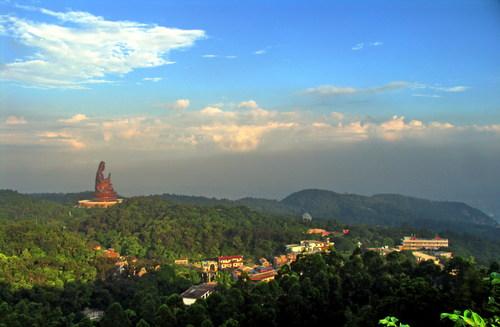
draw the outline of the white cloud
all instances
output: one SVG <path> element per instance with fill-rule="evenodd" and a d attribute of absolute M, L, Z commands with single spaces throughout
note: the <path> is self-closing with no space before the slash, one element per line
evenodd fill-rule
<path fill-rule="evenodd" d="M 125 118 L 109 120 L 102 123 L 102 129 L 103 137 L 104 141 L 109 142 L 116 138 L 126 140 L 128 140 L 142 136 L 147 135 L 148 131 L 150 131 L 150 126 L 145 124 L 146 118 L 144 117 L 132 117 L 130 118 Z"/>
<path fill-rule="evenodd" d="M 306 89 L 305 93 L 310 94 L 312 94 L 324 96 L 333 96 L 340 95 L 353 94 L 359 92 L 356 88 L 350 87 L 341 87 L 333 85 L 322 85 L 320 86 Z"/>
<path fill-rule="evenodd" d="M 278 114 L 276 112 L 272 112 L 261 108 L 256 108 L 249 111 L 250 116 L 255 119 L 276 117 L 275 116 Z"/>
<path fill-rule="evenodd" d="M 85 12 L 70 11 L 66 12 L 56 12 L 44 9 L 36 9 L 41 13 L 54 17 L 58 20 L 57 24 L 29 20 L 10 15 L 0 15 L 0 31 L 2 35 L 12 38 L 26 47 L 34 49 L 34 55 L 4 64 L 0 70 L 0 79 L 17 82 L 27 85 L 49 88 L 65 88 L 80 89 L 89 84 L 110 82 L 104 79 L 110 75 L 121 76 L 139 68 L 155 67 L 173 63 L 166 58 L 170 51 L 191 46 L 206 35 L 203 30 L 186 30 L 128 21 L 113 21 Z"/>
<path fill-rule="evenodd" d="M 254 109 L 258 108 L 258 104 L 253 100 L 249 100 L 247 101 L 243 101 L 238 104 L 238 107 L 241 108 L 247 108 Z"/>
<path fill-rule="evenodd" d="M 459 93 L 464 92 L 470 88 L 466 86 L 454 86 L 452 87 L 431 87 L 434 89 L 440 91 L 454 93 Z"/>
<path fill-rule="evenodd" d="M 158 82 L 162 80 L 164 78 L 158 77 L 146 77 L 142 79 L 144 80 L 142 81 Z"/>
<path fill-rule="evenodd" d="M 86 120 L 89 118 L 84 114 L 77 114 L 67 119 L 59 119 L 59 122 L 67 123 L 71 124 L 81 122 Z"/>
<path fill-rule="evenodd" d="M 351 49 L 354 51 L 358 51 L 368 47 L 375 47 L 382 46 L 383 44 L 383 42 L 379 41 L 375 41 L 371 42 L 367 42 L 369 43 L 362 42 L 355 44 Z"/>
<path fill-rule="evenodd" d="M 212 106 L 208 106 L 204 108 L 199 112 L 204 116 L 215 117 L 235 118 L 237 116 L 235 112 L 228 111 L 224 111 L 218 107 Z"/>
<path fill-rule="evenodd" d="M 329 124 L 322 122 L 315 122 L 311 125 L 315 128 L 321 129 L 325 128 L 329 128 L 333 127 Z"/>
<path fill-rule="evenodd" d="M 288 129 L 297 125 L 290 123 L 276 123 L 274 122 L 262 125 L 249 125 L 227 124 L 218 124 L 206 126 L 202 126 L 200 129 L 201 133 L 207 136 L 218 146 L 225 150 L 240 152 L 245 152 L 255 150 L 261 142 L 264 135 L 276 129 Z"/>
<path fill-rule="evenodd" d="M 80 150 L 86 148 L 86 144 L 74 137 L 68 132 L 61 132 L 47 131 L 39 134 L 39 136 L 41 139 L 42 143 L 59 144 L 66 145 L 75 150 Z"/>
<path fill-rule="evenodd" d="M 393 81 L 383 85 L 364 88 L 358 88 L 347 86 L 325 85 L 309 88 L 304 91 L 305 94 L 324 96 L 335 96 L 359 94 L 373 94 L 402 89 L 429 90 L 440 92 L 455 93 L 464 92 L 469 88 L 465 86 L 453 86 L 447 87 L 435 86 L 419 83 L 404 81 Z M 411 95 L 417 97 L 432 97 L 436 98 L 441 95 L 417 93 Z"/>
<path fill-rule="evenodd" d="M 214 54 L 205 54 L 201 56 L 203 57 L 201 58 L 215 58 L 218 56 Z"/>
<path fill-rule="evenodd" d="M 190 104 L 190 100 L 188 99 L 177 99 L 175 102 L 168 104 L 165 107 L 168 109 L 181 110 L 187 109 L 188 108 Z"/>
<path fill-rule="evenodd" d="M 5 121 L 5 124 L 8 125 L 20 125 L 27 124 L 27 122 L 25 118 L 24 117 L 16 116 L 8 116 Z"/>
<path fill-rule="evenodd" d="M 356 51 L 360 50 L 364 48 L 364 43 L 358 43 L 352 47 L 352 50 Z"/>
<path fill-rule="evenodd" d="M 256 55 L 262 55 L 267 53 L 267 50 L 265 49 L 261 49 L 256 51 L 253 53 Z"/>
<path fill-rule="evenodd" d="M 223 113 L 223 112 L 224 111 L 217 107 L 208 106 L 206 107 L 200 111 L 201 113 L 201 114 L 210 116 L 219 115 Z"/>
<path fill-rule="evenodd" d="M 412 85 L 408 82 L 402 81 L 394 81 L 387 84 L 380 86 L 365 88 L 344 87 L 332 85 L 324 85 L 312 88 L 306 89 L 305 93 L 310 94 L 324 96 L 331 96 L 348 95 L 364 93 L 379 93 L 394 90 L 406 88 Z"/>
<path fill-rule="evenodd" d="M 441 98 L 441 96 L 436 94 L 412 94 L 412 96 L 416 97 L 420 97 L 437 98 Z"/>
<path fill-rule="evenodd" d="M 234 59 L 238 57 L 234 55 L 233 55 L 226 55 L 225 58 L 228 59 Z"/>

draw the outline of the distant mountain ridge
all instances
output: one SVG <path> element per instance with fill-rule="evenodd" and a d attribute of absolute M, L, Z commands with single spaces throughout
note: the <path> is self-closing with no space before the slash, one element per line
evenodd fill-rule
<path fill-rule="evenodd" d="M 316 218 L 327 219 L 331 218 L 353 223 L 384 224 L 393 225 L 393 220 L 397 220 L 401 223 L 407 223 L 419 221 L 437 220 L 441 221 L 469 223 L 494 227 L 498 225 L 496 221 L 478 209 L 461 202 L 436 201 L 394 194 L 378 194 L 371 196 L 365 196 L 354 194 L 343 194 L 325 190 L 313 189 L 309 189 L 292 193 L 280 202 L 292 207 L 299 208 L 310 213 Z"/>
<path fill-rule="evenodd" d="M 436 201 L 395 194 L 378 194 L 370 196 L 342 193 L 327 190 L 315 189 L 306 189 L 291 194 L 281 200 L 276 200 L 246 197 L 238 200 L 221 199 L 198 196 L 191 196 L 171 194 L 160 194 L 160 198 L 176 203 L 204 206 L 245 206 L 259 212 L 285 216 L 297 217 L 308 211 L 314 219 L 333 219 L 345 224 L 361 224 L 396 227 L 403 226 L 427 229 L 438 232 L 447 230 L 477 235 L 497 240 L 500 229 L 498 223 L 480 210 L 460 202 Z M 31 194 L 36 198 L 67 204 L 74 203 L 83 196 L 88 196 L 87 192 L 67 194 Z"/>

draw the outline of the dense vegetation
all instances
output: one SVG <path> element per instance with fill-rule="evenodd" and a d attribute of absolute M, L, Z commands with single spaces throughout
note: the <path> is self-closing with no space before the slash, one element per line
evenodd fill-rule
<path fill-rule="evenodd" d="M 431 262 L 416 264 L 411 256 L 400 253 L 392 253 L 385 258 L 373 252 L 362 253 L 357 249 L 351 256 L 342 256 L 336 253 L 306 256 L 301 258 L 289 268 L 285 266 L 279 273 L 276 280 L 267 284 L 252 284 L 242 280 L 232 285 L 220 284 L 217 291 L 206 300 L 202 300 L 189 307 L 183 305 L 178 293 L 187 287 L 193 281 L 166 265 L 159 271 L 148 274 L 141 278 L 117 278 L 85 284 L 79 283 L 68 283 L 62 288 L 38 288 L 14 291 L 6 287 L 0 288 L 0 326 L 92 326 L 91 322 L 79 312 L 85 308 L 105 309 L 104 317 L 98 326 L 314 326 L 376 326 L 378 321 L 387 316 L 396 316 L 411 326 L 452 326 L 448 321 L 440 321 L 440 313 L 471 309 L 486 319 L 492 319 L 499 315 L 498 306 L 500 295 L 498 275 L 492 274 L 489 279 L 490 272 L 499 266 L 494 266 L 488 271 L 461 259 L 452 259 L 442 271 Z"/>
<path fill-rule="evenodd" d="M 294 220 L 260 214 L 245 207 L 203 207 L 173 204 L 156 197 L 140 197 L 129 199 L 125 204 L 103 211 L 99 211 L 82 221 L 78 226 L 78 230 L 107 247 L 113 247 L 126 255 L 143 256 L 150 258 L 173 258 L 183 256 L 195 257 L 237 254 L 238 253 L 253 257 L 268 256 L 281 252 L 285 243 L 299 240 L 305 230 L 305 226 Z"/>
<path fill-rule="evenodd" d="M 334 220 L 315 220 L 311 223 L 303 223 L 299 215 L 285 216 L 258 212 L 236 203 L 191 205 L 175 203 L 156 196 L 130 198 L 121 205 L 106 209 L 83 210 L 67 202 L 78 195 L 58 195 L 48 200 L 47 195 L 35 197 L 0 190 L 0 326 L 92 326 L 80 312 L 85 308 L 106 310 L 106 315 L 99 326 L 203 326 L 306 325 L 326 325 L 370 326 L 387 316 L 396 316 L 412 326 L 427 326 L 439 324 L 439 313 L 471 309 L 487 318 L 492 316 L 487 296 L 495 298 L 488 276 L 488 272 L 499 269 L 494 262 L 499 260 L 500 246 L 497 240 L 487 240 L 468 234 L 444 230 L 442 235 L 451 239 L 452 250 L 464 257 L 452 260 L 442 271 L 431 263 L 416 264 L 413 257 L 403 254 L 393 254 L 383 258 L 371 252 L 359 253 L 358 242 L 364 247 L 398 244 L 402 236 L 411 233 L 432 237 L 436 231 L 407 226 L 397 227 L 340 224 Z M 348 237 L 335 236 L 336 252 L 329 255 L 304 257 L 289 269 L 284 268 L 275 282 L 256 285 L 241 282 L 224 286 L 206 301 L 187 308 L 182 305 L 178 294 L 201 279 L 194 270 L 172 266 L 173 259 L 186 256 L 192 259 L 225 254 L 242 254 L 251 259 L 283 253 L 285 244 L 299 241 L 308 227 L 319 227 L 337 231 L 348 227 L 351 232 Z M 138 258 L 138 264 L 148 267 L 149 273 L 141 277 L 116 274 L 114 264 L 92 249 L 95 244 L 114 248 L 124 255 Z M 161 264 L 160 271 L 149 268 Z M 471 255 L 477 258 L 481 265 L 476 264 Z"/>

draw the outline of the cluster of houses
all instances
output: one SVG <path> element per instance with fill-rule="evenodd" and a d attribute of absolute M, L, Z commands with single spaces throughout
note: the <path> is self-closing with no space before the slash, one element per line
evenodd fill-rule
<path fill-rule="evenodd" d="M 449 246 L 449 241 L 438 236 L 431 239 L 418 238 L 413 235 L 411 236 L 405 236 L 402 240 L 401 245 L 394 247 L 390 247 L 386 246 L 377 248 L 368 248 L 368 250 L 379 252 L 383 255 L 386 255 L 392 252 L 406 251 L 410 251 L 419 263 L 420 262 L 430 260 L 440 267 L 444 267 L 444 262 L 452 258 L 454 253 L 446 250 Z"/>
<path fill-rule="evenodd" d="M 96 253 L 96 255 L 100 256 L 114 263 L 115 270 L 111 272 L 115 275 L 126 275 L 130 277 L 134 276 L 141 277 L 147 273 L 148 271 L 145 265 L 139 263 L 137 258 L 133 257 L 123 256 L 113 248 L 103 249 L 100 245 L 96 245 L 92 248 Z M 153 265 L 148 269 L 156 270 L 160 270 L 160 265 Z"/>
<path fill-rule="evenodd" d="M 254 283 L 272 281 L 277 274 L 277 270 L 284 265 L 288 265 L 296 261 L 299 254 L 327 253 L 333 248 L 334 244 L 327 236 L 324 240 L 302 240 L 297 244 L 289 244 L 285 246 L 286 253 L 273 258 L 272 263 L 265 258 L 260 258 L 258 264 L 245 265 L 244 259 L 242 255 L 224 256 L 220 256 L 216 258 L 210 258 L 201 260 L 201 262 L 193 264 L 192 267 L 198 268 L 201 272 L 204 282 L 203 284 L 195 285 L 191 287 L 181 294 L 184 304 L 189 305 L 193 304 L 196 300 L 208 297 L 211 293 L 215 291 L 216 284 L 216 277 L 220 271 L 230 272 L 234 279 L 244 279 Z M 307 234 L 318 234 L 324 237 L 333 233 L 318 229 L 310 229 Z M 188 259 L 185 258 L 174 261 L 179 265 L 189 265 Z M 343 230 L 344 235 L 348 235 L 349 231 Z"/>

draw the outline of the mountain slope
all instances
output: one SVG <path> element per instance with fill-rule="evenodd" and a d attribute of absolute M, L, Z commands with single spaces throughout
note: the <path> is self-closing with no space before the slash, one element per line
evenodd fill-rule
<path fill-rule="evenodd" d="M 448 230 L 478 234 L 484 234 L 488 237 L 497 238 L 496 234 L 499 230 L 498 225 L 495 220 L 482 212 L 463 203 L 457 202 L 432 201 L 399 195 L 389 194 L 382 194 L 371 196 L 364 196 L 352 194 L 342 194 L 330 191 L 313 189 L 300 191 L 288 196 L 280 202 L 287 206 L 309 212 L 316 219 L 335 219 L 343 223 L 394 226 L 410 226 L 420 228 L 426 228 L 437 231 Z"/>

